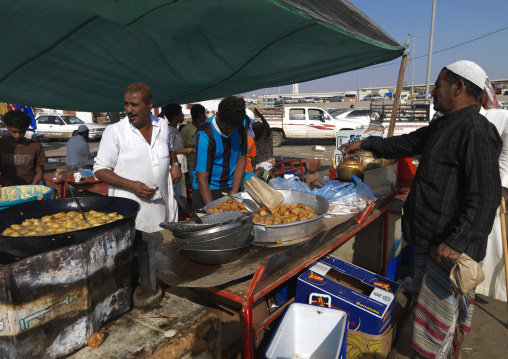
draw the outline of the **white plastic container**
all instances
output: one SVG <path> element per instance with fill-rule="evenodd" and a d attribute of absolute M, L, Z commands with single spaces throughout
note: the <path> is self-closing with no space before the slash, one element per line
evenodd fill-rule
<path fill-rule="evenodd" d="M 324 359 L 346 359 L 348 320 L 347 313 L 340 310 L 324 307 L 298 303 L 294 303 L 289 306 L 272 338 L 270 343 L 265 353 L 266 359 L 294 359 L 292 358 L 305 359 L 315 358 Z"/>
<path fill-rule="evenodd" d="M 293 173 L 294 172 L 288 172 L 284 173 L 284 178 L 286 179 L 290 179 L 295 177 Z"/>

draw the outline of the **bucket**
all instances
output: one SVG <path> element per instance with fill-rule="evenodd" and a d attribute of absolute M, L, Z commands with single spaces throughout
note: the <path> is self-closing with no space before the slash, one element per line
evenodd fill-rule
<path fill-rule="evenodd" d="M 299 303 L 294 303 L 289 306 L 280 322 L 276 331 L 272 337 L 269 345 L 265 353 L 265 358 L 269 359 L 284 358 L 292 358 L 307 359 L 311 358 L 328 359 L 345 359 L 346 357 L 348 322 L 347 312 L 335 309 Z"/>

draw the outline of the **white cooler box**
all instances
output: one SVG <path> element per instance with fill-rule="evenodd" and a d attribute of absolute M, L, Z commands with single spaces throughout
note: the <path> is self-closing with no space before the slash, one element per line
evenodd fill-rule
<path fill-rule="evenodd" d="M 265 353 L 266 359 L 289 359 L 293 358 L 306 359 L 312 358 L 327 359 L 346 359 L 348 320 L 347 313 L 340 310 L 324 307 L 298 303 L 293 303 L 288 308 L 271 339 L 270 343 Z"/>

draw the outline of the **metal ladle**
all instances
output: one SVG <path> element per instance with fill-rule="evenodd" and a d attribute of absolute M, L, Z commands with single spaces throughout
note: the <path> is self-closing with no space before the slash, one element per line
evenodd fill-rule
<path fill-rule="evenodd" d="M 196 211 L 192 211 L 192 210 L 188 205 L 185 200 L 184 200 L 180 197 L 178 195 L 174 195 L 174 197 L 177 202 L 188 214 L 191 220 L 198 224 L 203 224 L 203 221 L 197 216 Z"/>
<path fill-rule="evenodd" d="M 244 205 L 247 210 L 252 213 L 258 213 L 258 210 L 259 206 L 252 200 L 248 199 L 244 199 L 243 202 Z"/>
<path fill-rule="evenodd" d="M 261 206 L 259 203 L 253 200 L 249 199 L 244 199 L 243 202 L 244 205 L 247 210 L 252 213 L 259 213 L 259 209 Z M 267 212 L 273 215 L 273 214 L 269 208 L 265 206 Z"/>
<path fill-rule="evenodd" d="M 77 205 L 80 212 L 84 219 L 86 223 L 89 223 L 85 215 L 81 205 L 77 198 L 74 194 L 69 184 L 65 178 L 65 176 L 62 176 L 63 179 L 66 184 L 67 189 L 68 189 Z"/>

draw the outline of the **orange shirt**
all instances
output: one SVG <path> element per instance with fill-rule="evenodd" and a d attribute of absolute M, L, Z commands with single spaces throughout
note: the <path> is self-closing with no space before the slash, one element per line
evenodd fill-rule
<path fill-rule="evenodd" d="M 245 170 L 247 172 L 252 172 L 253 168 L 252 167 L 251 157 L 252 158 L 256 156 L 256 150 L 255 143 L 254 139 L 250 136 L 248 136 L 248 143 L 247 141 L 248 147 L 247 158 L 247 162 Z"/>

